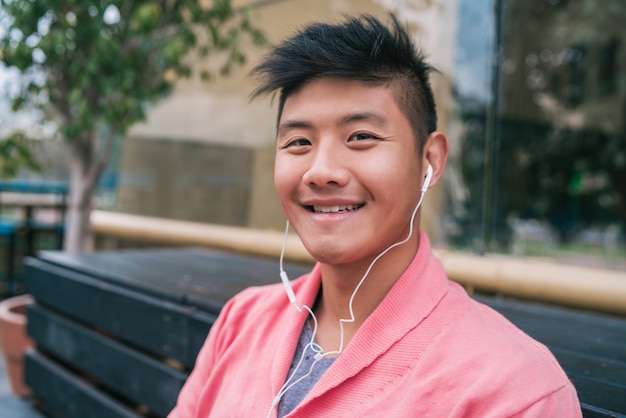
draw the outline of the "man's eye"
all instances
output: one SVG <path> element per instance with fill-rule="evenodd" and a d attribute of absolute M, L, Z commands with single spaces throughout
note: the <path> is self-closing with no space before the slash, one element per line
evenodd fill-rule
<path fill-rule="evenodd" d="M 290 147 L 294 146 L 297 147 L 302 146 L 306 146 L 311 145 L 311 142 L 309 140 L 302 138 L 298 139 L 296 139 L 290 142 L 286 145 L 286 147 Z"/>
<path fill-rule="evenodd" d="M 368 133 L 362 132 L 364 133 L 357 133 L 351 136 L 350 139 L 351 140 L 355 140 L 359 141 L 361 140 L 378 139 L 377 137 L 369 133 Z"/>

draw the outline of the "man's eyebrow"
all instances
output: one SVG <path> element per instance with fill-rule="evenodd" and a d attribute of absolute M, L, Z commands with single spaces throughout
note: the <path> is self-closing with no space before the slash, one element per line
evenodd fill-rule
<path fill-rule="evenodd" d="M 375 112 L 371 112 L 367 111 L 365 112 L 360 112 L 352 114 L 349 114 L 343 117 L 339 121 L 339 125 L 346 125 L 354 122 L 365 121 L 367 120 L 372 121 L 380 125 L 386 124 L 386 118 Z"/>
<path fill-rule="evenodd" d="M 312 123 L 306 121 L 296 120 L 286 120 L 288 121 L 281 122 L 278 127 L 277 132 L 279 135 L 282 131 L 292 129 L 310 129 L 313 127 Z"/>
<path fill-rule="evenodd" d="M 337 123 L 340 126 L 344 126 L 354 122 L 365 121 L 372 121 L 377 124 L 382 125 L 386 123 L 387 119 L 383 116 L 375 112 L 364 111 L 364 112 L 351 113 L 340 118 Z M 282 131 L 293 129 L 313 129 L 313 123 L 305 120 L 287 120 L 280 123 L 277 130 L 277 134 L 280 135 Z"/>

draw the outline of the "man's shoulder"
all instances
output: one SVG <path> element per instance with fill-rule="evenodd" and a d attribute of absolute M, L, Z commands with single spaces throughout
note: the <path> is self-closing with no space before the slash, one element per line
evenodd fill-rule
<path fill-rule="evenodd" d="M 515 400 L 514 405 L 509 405 L 510 408 L 523 408 L 546 399 L 565 390 L 573 391 L 570 381 L 554 356 L 547 347 L 524 332 L 497 311 L 471 298 L 458 285 L 454 285 L 437 309 L 449 310 L 445 315 L 451 319 L 431 345 L 424 359 L 438 379 L 443 380 L 438 384 L 444 384 L 452 375 L 457 384 L 464 389 L 458 393 L 459 400 L 469 408 L 477 408 L 481 405 L 488 405 L 495 399 Z M 508 410 L 509 415 L 516 411 Z"/>
<path fill-rule="evenodd" d="M 517 384 L 524 382 L 536 386 L 544 386 L 543 390 L 556 390 L 570 381 L 554 356 L 544 344 L 531 337 L 494 309 L 473 299 L 466 295 L 467 301 L 463 314 L 452 326 L 448 334 L 449 341 L 455 348 L 457 366 L 476 373 L 478 378 L 505 386 L 513 382 Z"/>
<path fill-rule="evenodd" d="M 500 360 L 508 364 L 531 362 L 535 363 L 540 362 L 555 366 L 560 370 L 558 363 L 547 347 L 527 334 L 496 310 L 466 295 L 467 301 L 465 311 L 459 321 L 455 323 L 455 332 L 460 338 L 460 343 L 464 344 L 467 352 L 475 351 L 477 355 L 488 354 L 492 361 Z"/>

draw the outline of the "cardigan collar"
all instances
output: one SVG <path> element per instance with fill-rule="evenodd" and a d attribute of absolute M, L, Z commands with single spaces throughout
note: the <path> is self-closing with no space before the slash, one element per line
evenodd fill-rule
<path fill-rule="evenodd" d="M 276 395 L 286 381 L 293 357 L 295 353 L 296 347 L 305 322 L 309 316 L 308 311 L 302 308 L 303 306 L 312 307 L 319 291 L 321 284 L 321 267 L 318 262 L 313 268 L 311 272 L 300 277 L 292 281 L 292 286 L 296 296 L 297 303 L 301 310 L 299 313 L 290 302 L 285 308 L 288 312 L 286 322 L 280 325 L 284 326 L 282 333 L 281 342 L 276 348 L 276 354 L 273 361 L 271 377 L 272 391 Z"/>
<path fill-rule="evenodd" d="M 311 395 L 316 396 L 350 378 L 369 365 L 422 321 L 435 307 L 446 293 L 448 281 L 442 266 L 432 254 L 430 245 L 427 235 L 420 230 L 420 246 L 416 255 L 411 263 L 374 311 L 366 320 L 355 334 L 341 356 L 337 359 L 335 373 L 328 373 L 320 379 L 320 386 L 313 389 Z"/>

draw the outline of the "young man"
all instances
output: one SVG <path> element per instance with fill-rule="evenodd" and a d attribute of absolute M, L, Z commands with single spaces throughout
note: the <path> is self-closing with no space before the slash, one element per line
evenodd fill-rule
<path fill-rule="evenodd" d="M 363 16 L 335 25 L 313 24 L 278 46 L 253 72 L 263 80 L 255 95 L 280 91 L 274 182 L 285 215 L 317 263 L 312 272 L 292 282 L 281 272 L 284 284 L 248 289 L 228 302 L 210 333 L 170 417 L 262 417 L 266 416 L 325 417 L 577 417 L 582 415 L 574 388 L 550 352 L 491 309 L 470 299 L 460 286 L 448 280 L 440 263 L 433 257 L 427 236 L 419 230 L 419 207 L 425 191 L 440 179 L 449 149 L 445 136 L 436 130 L 436 113 L 428 76 L 431 70 L 395 18 L 390 30 L 373 17 Z"/>

